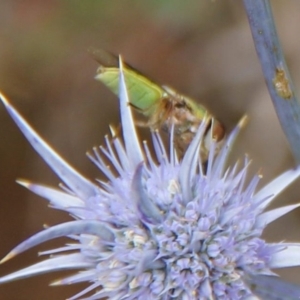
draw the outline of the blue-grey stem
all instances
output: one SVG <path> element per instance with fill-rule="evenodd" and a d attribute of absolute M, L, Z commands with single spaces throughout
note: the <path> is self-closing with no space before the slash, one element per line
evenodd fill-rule
<path fill-rule="evenodd" d="M 289 300 L 300 300 L 300 286 L 290 283 L 284 281 L 278 277 L 272 276 L 259 275 L 257 276 L 250 276 L 244 279 L 248 284 L 252 291 L 256 296 L 261 297 L 258 299 L 271 300 L 278 300 L 282 299 Z"/>
<path fill-rule="evenodd" d="M 278 117 L 284 132 L 288 140 L 297 163 L 300 164 L 300 104 L 296 96 L 295 90 L 285 61 L 274 22 L 269 0 L 243 0 L 247 14 L 252 34 L 256 49 L 262 68 L 268 89 Z"/>

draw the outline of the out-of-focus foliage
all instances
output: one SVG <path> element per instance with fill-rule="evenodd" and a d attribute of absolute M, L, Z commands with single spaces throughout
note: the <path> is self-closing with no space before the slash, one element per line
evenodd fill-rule
<path fill-rule="evenodd" d="M 118 105 L 114 95 L 94 80 L 97 64 L 88 53 L 88 47 L 104 48 L 117 54 L 121 52 L 126 61 L 158 82 L 169 84 L 181 92 L 197 99 L 208 107 L 230 130 L 244 113 L 250 114 L 250 122 L 237 144 L 232 156 L 241 158 L 246 151 L 253 160 L 253 171 L 262 166 L 266 181 L 292 165 L 292 158 L 276 116 L 263 79 L 242 3 L 237 1 L 185 1 L 175 0 L 153 1 L 141 0 L 105 1 L 93 0 L 53 1 L 31 0 L 2 0 L 0 4 L 0 87 L 9 97 L 14 104 L 50 143 L 74 165 L 91 177 L 101 177 L 84 155 L 85 151 L 102 143 L 104 134 L 108 132 L 108 123 L 118 124 Z M 15 245 L 40 229 L 43 223 L 55 224 L 59 222 L 57 215 L 52 216 L 52 211 L 47 209 L 46 205 L 14 182 L 17 177 L 27 178 L 39 182 L 57 183 L 57 179 L 42 162 L 26 142 L 8 116 L 4 109 L 0 107 L 0 160 L 0 211 L 1 233 L 0 256 L 4 256 Z M 298 38 L 300 25 L 300 5 L 298 0 L 281 1 L 273 0 L 272 4 L 279 33 L 296 86 L 300 84 L 300 42 Z M 24 295 L 32 295 L 31 299 L 65 299 L 74 287 L 56 288 L 46 288 L 49 279 L 48 275 L 0 287 L 0 300 L 28 299 Z M 268 236 L 269 241 L 281 239 L 300 240 L 296 229 L 299 216 L 297 212 L 282 219 L 272 226 Z M 34 261 L 34 250 L 0 267 L 1 275 L 25 266 Z M 296 184 L 277 202 L 289 204 L 299 201 L 299 189 Z M 292 270 L 284 277 L 295 281 Z M 52 248 L 55 244 L 48 243 L 43 249 Z M 62 213 L 60 220 L 66 218 Z"/>

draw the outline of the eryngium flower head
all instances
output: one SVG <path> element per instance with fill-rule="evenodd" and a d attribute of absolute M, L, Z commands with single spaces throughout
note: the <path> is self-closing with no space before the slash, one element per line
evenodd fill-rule
<path fill-rule="evenodd" d="M 85 295 L 86 299 L 190 299 L 246 299 L 253 294 L 248 285 L 250 279 L 258 275 L 275 276 L 271 269 L 300 265 L 300 244 L 281 243 L 268 245 L 261 237 L 262 232 L 269 223 L 300 205 L 291 205 L 265 212 L 266 208 L 277 195 L 300 175 L 300 169 L 287 171 L 256 193 L 256 188 L 260 178 L 258 173 L 245 187 L 245 181 L 248 165 L 248 159 L 239 171 L 237 165 L 224 171 L 226 157 L 241 126 L 237 126 L 228 138 L 219 154 L 215 155 L 215 145 L 213 141 L 205 173 L 198 154 L 205 128 L 201 125 L 181 162 L 176 157 L 171 134 L 169 154 L 164 146 L 158 133 L 153 133 L 153 141 L 156 157 L 152 158 L 146 142 L 141 148 L 135 129 L 129 105 L 122 71 L 120 77 L 120 106 L 124 145 L 120 138 L 106 139 L 106 147 L 101 147 L 89 156 L 109 180 L 95 184 L 83 177 L 47 145 L 3 97 L 3 101 L 8 111 L 34 148 L 57 174 L 67 187 L 62 191 L 22 181 L 20 183 L 39 195 L 48 199 L 52 206 L 70 213 L 76 220 L 48 228 L 26 240 L 11 251 L 3 260 L 4 261 L 40 243 L 57 237 L 66 236 L 74 240 L 73 244 L 42 253 L 52 256 L 39 263 L 1 278 L 0 283 L 42 273 L 66 269 L 82 269 L 79 273 L 55 282 L 54 284 L 69 284 L 88 281 L 91 286 L 69 299 L 78 299 Z M 110 167 L 105 164 L 104 158 L 110 161 Z"/>

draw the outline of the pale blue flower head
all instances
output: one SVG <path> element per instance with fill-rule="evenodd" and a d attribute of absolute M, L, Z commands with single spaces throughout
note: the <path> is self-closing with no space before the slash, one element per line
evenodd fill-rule
<path fill-rule="evenodd" d="M 133 121 L 122 71 L 120 75 L 120 105 L 123 139 L 112 133 L 113 139 L 106 138 L 106 146 L 95 149 L 90 158 L 106 176 L 109 181 L 93 183 L 82 176 L 64 160 L 39 136 L 7 101 L 1 96 L 8 111 L 30 143 L 62 180 L 66 188 L 60 190 L 23 181 L 19 183 L 48 200 L 52 207 L 66 211 L 74 217 L 73 221 L 50 227 L 34 235 L 13 249 L 2 262 L 44 241 L 63 236 L 68 237 L 74 241 L 62 247 L 41 254 L 52 256 L 32 266 L 0 278 L 1 283 L 47 272 L 78 268 L 78 273 L 53 283 L 54 285 L 84 282 L 90 283 L 89 287 L 69 299 L 183 299 L 254 299 L 248 279 L 260 275 L 275 276 L 273 269 L 300 265 L 300 243 L 282 243 L 269 244 L 260 237 L 264 228 L 273 221 L 299 206 L 298 204 L 265 211 L 267 207 L 279 193 L 300 175 L 300 169 L 287 171 L 260 190 L 255 191 L 261 174 L 253 177 L 249 184 L 245 184 L 249 162 L 247 158 L 240 169 L 237 164 L 232 168 L 225 169 L 226 160 L 230 149 L 241 127 L 241 122 L 227 138 L 220 152 L 216 154 L 217 145 L 212 141 L 206 171 L 203 170 L 199 151 L 205 131 L 205 120 L 200 127 L 182 160 L 178 160 L 173 145 L 171 132 L 169 151 L 165 147 L 157 131 L 152 134 L 155 153 L 153 158 L 146 143 L 141 147 Z"/>

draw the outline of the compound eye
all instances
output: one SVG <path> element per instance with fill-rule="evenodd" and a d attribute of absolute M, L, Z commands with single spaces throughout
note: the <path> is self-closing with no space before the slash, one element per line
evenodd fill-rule
<path fill-rule="evenodd" d="M 213 123 L 213 129 L 212 133 L 213 139 L 214 139 L 218 142 L 222 140 L 224 138 L 225 134 L 225 128 L 221 123 L 216 120 L 214 120 Z"/>

